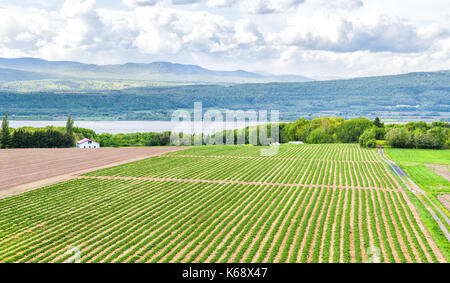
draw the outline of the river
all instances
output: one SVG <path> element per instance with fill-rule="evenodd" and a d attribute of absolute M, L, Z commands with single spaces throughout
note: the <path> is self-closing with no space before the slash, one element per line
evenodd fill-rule
<path fill-rule="evenodd" d="M 74 126 L 93 130 L 99 134 L 105 133 L 116 134 L 120 133 L 155 132 L 162 132 L 169 131 L 189 133 L 192 132 L 197 134 L 202 132 L 207 134 L 211 134 L 226 129 L 241 129 L 247 126 L 253 126 L 267 123 L 246 122 L 248 123 L 245 123 L 240 122 L 232 123 L 210 122 L 207 126 L 206 124 L 202 127 L 201 123 L 183 123 L 167 121 L 75 121 Z M 9 123 L 10 127 L 14 128 L 27 127 L 37 127 L 39 128 L 49 126 L 65 127 L 66 123 L 65 121 L 22 121 L 10 120 Z"/>

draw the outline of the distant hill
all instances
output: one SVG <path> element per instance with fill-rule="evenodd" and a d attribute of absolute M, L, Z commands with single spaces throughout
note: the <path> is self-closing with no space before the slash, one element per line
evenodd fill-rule
<path fill-rule="evenodd" d="M 50 79 L 55 77 L 54 75 L 48 74 L 18 70 L 13 69 L 1 68 L 0 69 L 0 82 L 8 82 L 26 80 L 37 80 Z"/>
<path fill-rule="evenodd" d="M 343 80 L 290 83 L 239 84 L 221 85 L 216 84 L 172 86 L 142 86 L 113 90 L 77 91 L 64 90 L 54 91 L 40 91 L 28 92 L 0 91 L 0 113 L 9 112 L 11 118 L 34 119 L 60 119 L 70 112 L 78 119 L 165 120 L 169 120 L 174 110 L 179 109 L 193 110 L 194 102 L 202 102 L 204 109 L 235 110 L 280 110 L 282 121 L 295 120 L 300 117 L 310 118 L 328 116 L 334 116 L 350 118 L 360 116 L 371 118 L 378 117 L 400 121 L 415 120 L 450 120 L 450 71 L 426 72 L 389 76 L 372 77 Z"/>
<path fill-rule="evenodd" d="M 70 78 L 78 80 L 82 79 L 99 80 L 139 80 L 159 82 L 214 83 L 256 83 L 279 82 L 300 82 L 313 81 L 313 79 L 296 75 L 282 76 L 273 75 L 269 74 L 265 75 L 249 72 L 243 70 L 229 71 L 218 71 L 210 70 L 194 65 L 186 65 L 167 62 L 155 62 L 146 64 L 140 63 L 128 63 L 120 65 L 98 65 L 67 61 L 47 61 L 42 59 L 32 58 L 22 58 L 12 59 L 0 58 L 0 67 L 11 69 L 41 73 L 42 77 L 47 77 L 51 74 L 55 78 Z"/>

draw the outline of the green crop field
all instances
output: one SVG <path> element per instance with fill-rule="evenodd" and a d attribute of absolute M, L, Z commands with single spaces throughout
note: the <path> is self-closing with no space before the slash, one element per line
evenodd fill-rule
<path fill-rule="evenodd" d="M 429 200 L 422 198 L 422 200 L 428 203 L 430 200 L 436 206 L 448 217 L 450 217 L 450 212 L 447 206 L 439 200 L 439 196 L 450 196 L 450 182 L 444 177 L 446 169 L 448 173 L 450 169 L 450 150 L 427 150 L 405 149 L 388 149 L 387 152 L 391 159 L 398 163 L 413 181 L 423 190 L 424 190 L 429 198 Z M 442 168 L 440 174 L 434 170 L 431 166 Z M 444 238 L 442 242 L 446 244 L 448 251 L 450 248 L 448 241 Z M 450 227 L 441 216 L 441 220 L 448 230 Z M 432 204 L 431 208 L 436 211 L 434 206 Z"/>
<path fill-rule="evenodd" d="M 401 163 L 412 163 L 433 164 L 437 164 L 450 165 L 450 150 L 441 150 L 419 149 L 403 149 L 391 148 L 386 150 L 387 154 L 391 157 L 391 159 Z"/>
<path fill-rule="evenodd" d="M 424 165 L 415 165 L 413 166 L 405 166 L 408 174 L 413 180 L 416 183 L 420 184 L 425 188 L 430 191 L 437 192 L 445 192 L 450 193 L 450 183 L 446 179 L 439 175 L 434 172 L 429 168 Z"/>
<path fill-rule="evenodd" d="M 447 261 L 423 226 L 416 210 L 398 182 L 373 150 L 361 149 L 355 145 L 305 145 L 301 146 L 281 146 L 279 154 L 271 157 L 260 157 L 260 147 L 236 146 L 197 147 L 86 174 L 75 179 L 0 200 L 0 262 L 65 262 L 73 260 L 74 251 L 78 251 L 80 262 L 405 262 L 440 262 Z"/>

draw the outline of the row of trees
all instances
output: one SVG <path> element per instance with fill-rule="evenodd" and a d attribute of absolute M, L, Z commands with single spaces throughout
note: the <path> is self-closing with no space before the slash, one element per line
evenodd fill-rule
<path fill-rule="evenodd" d="M 396 124 L 392 124 L 385 126 L 383 125 L 379 127 L 374 126 L 364 132 L 360 137 L 359 142 L 361 146 L 370 147 L 376 147 L 376 140 L 386 140 L 386 143 L 391 146 L 397 148 L 409 148 L 432 149 L 448 148 L 450 145 L 450 124 L 443 122 L 435 122 L 431 124 L 428 124 L 424 122 L 411 122 L 404 125 Z"/>
<path fill-rule="evenodd" d="M 442 127 L 438 126 L 430 129 L 414 130 L 409 130 L 405 127 L 397 127 L 392 129 L 386 133 L 386 142 L 393 147 L 400 148 L 410 148 L 431 149 L 435 149 L 446 148 L 450 147 L 450 129 L 447 127 Z"/>
<path fill-rule="evenodd" d="M 74 122 L 70 114 L 67 121 L 66 128 L 62 129 L 51 127 L 40 129 L 29 128 L 13 129 L 9 128 L 8 115 L 6 113 L 2 120 L 1 144 L 1 149 L 10 148 L 69 148 L 74 146 L 76 138 L 73 131 L 73 126 Z"/>
<path fill-rule="evenodd" d="M 374 125 L 374 122 L 364 118 L 358 118 L 349 120 L 345 120 L 342 118 L 319 118 L 312 120 L 307 120 L 302 118 L 293 123 L 285 123 L 280 125 L 280 134 L 281 142 L 298 141 L 302 141 L 313 144 L 320 143 L 355 143 L 359 141 L 359 137 L 363 134 L 364 131 L 370 128 Z"/>
<path fill-rule="evenodd" d="M 91 135 L 90 133 L 85 137 L 89 138 L 94 139 L 99 142 L 102 147 L 113 147 L 136 146 L 167 146 L 171 144 L 170 140 L 171 132 L 165 132 L 163 133 L 144 133 L 122 134 L 109 134 Z M 83 130 L 85 129 L 77 129 L 76 131 Z"/>
<path fill-rule="evenodd" d="M 422 122 L 411 122 L 403 125 L 397 124 L 384 125 L 378 117 L 373 121 L 363 118 L 347 120 L 340 118 L 319 118 L 312 120 L 307 120 L 302 118 L 293 123 L 279 123 L 279 143 L 285 143 L 292 141 L 303 141 L 310 144 L 325 143 L 358 143 L 364 147 L 376 147 L 378 140 L 385 140 L 389 146 L 403 148 L 428 148 L 433 149 L 450 147 L 450 124 L 445 122 L 436 122 L 429 124 Z M 43 148 L 74 147 L 75 141 L 85 138 L 96 140 L 103 147 L 148 146 L 168 146 L 172 144 L 171 132 L 157 133 L 109 134 L 97 134 L 92 130 L 74 127 L 74 120 L 69 116 L 65 128 L 48 127 L 43 129 L 23 128 L 15 130 L 9 128 L 7 113 L 2 122 L 2 129 L 0 140 L 2 148 Z M 256 136 L 257 145 L 263 145 L 260 136 L 261 130 L 265 131 L 262 136 L 272 137 L 272 125 L 263 125 L 255 127 L 248 127 L 244 129 L 238 129 L 221 133 L 224 145 L 234 136 L 234 144 L 243 143 L 247 144 L 254 143 L 250 138 Z M 204 137 L 200 135 L 187 135 L 179 134 L 179 141 L 185 145 L 196 144 L 202 139 L 204 145 L 206 140 L 215 141 L 218 134 Z"/>
<path fill-rule="evenodd" d="M 410 122 L 406 124 L 392 124 L 386 125 L 377 118 L 373 121 L 363 118 L 358 118 L 349 120 L 345 120 L 341 118 L 319 118 L 312 120 L 300 119 L 293 123 L 285 123 L 280 125 L 280 138 L 281 142 L 298 141 L 303 141 L 310 144 L 325 143 L 358 143 L 364 147 L 377 147 L 377 140 L 386 140 L 387 144 L 393 147 L 404 148 L 418 148 L 429 149 L 450 148 L 450 124 L 446 122 L 434 122 L 430 124 L 425 122 Z"/>

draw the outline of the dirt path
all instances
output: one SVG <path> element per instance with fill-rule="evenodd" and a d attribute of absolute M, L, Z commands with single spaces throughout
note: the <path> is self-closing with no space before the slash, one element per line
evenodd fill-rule
<path fill-rule="evenodd" d="M 358 210 L 357 218 L 358 216 L 357 222 L 359 233 L 360 245 L 362 262 L 366 263 L 367 261 L 367 255 L 365 249 L 365 245 L 363 229 L 363 215 L 364 211 L 362 211 L 362 205 L 363 207 L 361 193 L 362 192 L 358 192 L 358 202 L 359 204 L 357 208 L 354 208 Z"/>
<path fill-rule="evenodd" d="M 313 262 L 314 252 L 315 246 L 316 248 L 317 241 L 323 241 L 326 230 L 326 224 L 323 225 L 322 230 L 322 231 L 319 230 L 321 222 L 325 223 L 328 221 L 328 217 L 330 210 L 331 206 L 330 204 L 327 208 L 326 206 L 328 198 L 330 194 L 330 203 L 331 205 L 333 199 L 334 199 L 335 194 L 332 190 L 328 190 L 326 196 L 324 200 L 324 206 L 323 206 L 318 219 L 317 220 L 314 231 L 315 229 L 313 236 L 313 240 L 312 240 L 307 259 L 308 264 L 309 263 Z M 323 235 L 319 239 L 319 234 Z M 319 253 L 319 261 L 320 259 L 320 251 Z"/>
<path fill-rule="evenodd" d="M 381 232 L 381 226 L 380 222 L 388 223 L 377 213 L 377 211 L 376 206 L 373 194 L 370 191 L 367 196 L 369 202 L 370 202 L 373 209 L 373 213 L 372 215 L 375 221 L 376 231 L 372 231 L 372 232 L 377 234 L 379 241 L 380 247 L 379 247 L 383 255 L 384 261 L 384 262 L 388 262 L 388 260 L 389 260 L 387 255 L 386 250 L 390 249 L 394 255 L 394 258 L 395 262 L 399 262 L 398 258 L 396 258 L 394 253 L 395 251 L 393 246 L 391 242 L 388 243 L 390 247 L 385 247 L 385 244 L 383 240 L 384 237 Z M 389 241 L 389 235 L 387 240 Z"/>
<path fill-rule="evenodd" d="M 390 219 L 393 224 L 394 228 L 392 231 L 388 224 L 385 226 L 389 227 L 391 238 L 393 238 L 394 234 L 398 241 L 400 246 L 401 252 L 406 259 L 406 262 L 410 262 L 409 263 L 413 262 L 412 256 L 407 249 L 406 244 L 403 238 L 399 228 L 403 223 L 399 223 L 395 217 L 393 211 L 393 210 L 389 201 L 387 201 L 387 195 L 382 193 L 378 192 L 378 199 L 384 215 L 385 215 L 386 219 Z M 406 229 L 406 227 L 402 226 L 405 230 L 404 230 L 406 235 L 408 235 L 408 233 Z M 386 204 L 385 206 L 385 204 L 382 200 L 384 197 Z M 416 258 L 419 254 L 413 254 Z M 411 239 L 408 239 L 409 243 L 411 243 Z M 385 212 L 385 207 L 387 210 L 387 212 Z"/>
<path fill-rule="evenodd" d="M 407 218 L 405 224 L 405 220 L 401 216 L 400 210 L 396 202 L 392 200 L 392 205 L 393 205 L 392 209 L 391 214 L 394 212 L 398 215 L 401 225 L 409 243 L 413 243 L 413 241 L 412 237 L 414 237 L 407 228 L 407 224 L 408 225 L 412 228 L 413 226 Z M 411 247 L 412 250 L 415 258 L 417 262 L 421 262 L 421 260 L 416 245 L 412 244 Z M 389 194 L 384 193 L 384 196 L 387 201 L 390 196 L 389 195 Z M 391 206 L 390 202 L 388 202 L 388 205 Z"/>
<path fill-rule="evenodd" d="M 322 214 L 322 210 L 325 205 L 325 200 L 326 196 L 329 191 L 323 192 L 326 190 L 322 189 L 319 194 L 319 195 L 310 215 L 310 217 L 307 221 L 306 226 L 307 224 L 306 229 L 303 235 L 303 239 L 302 239 L 297 257 L 296 262 L 300 263 L 301 262 L 302 262 L 303 253 L 305 253 L 305 248 L 307 237 L 310 232 L 311 227 L 313 218 L 317 211 L 318 211 L 319 215 Z M 318 201 L 323 198 L 323 201 Z M 315 225 L 318 223 L 316 222 L 313 224 Z M 307 254 L 310 251 L 306 251 Z"/>
<path fill-rule="evenodd" d="M 340 228 L 340 240 L 339 238 L 340 243 L 339 247 L 340 251 L 340 256 L 339 263 L 344 263 L 344 245 L 345 221 L 345 214 L 348 208 L 348 193 L 346 189 L 343 193 L 344 193 L 344 200 L 343 209 L 340 221 L 341 221 Z"/>
<path fill-rule="evenodd" d="M 332 205 L 335 199 L 339 194 L 335 192 L 333 192 L 332 195 L 328 209 L 328 210 L 325 216 L 325 222 L 323 228 L 322 236 L 321 237 L 322 241 L 320 245 L 320 251 L 319 258 L 319 262 L 323 262 L 323 257 L 325 241 L 324 240 L 326 236 L 327 229 L 330 218 L 331 211 L 333 207 Z M 316 239 L 316 237 L 314 240 L 315 243 Z"/>
<path fill-rule="evenodd" d="M 407 207 L 409 207 L 422 233 L 424 234 L 427 241 L 436 256 L 441 263 L 447 262 L 441 251 L 435 242 L 428 230 L 423 223 L 421 219 L 418 211 L 405 191 L 400 191 L 396 193 L 398 194 L 396 195 L 402 195 Z M 403 206 L 403 201 L 399 203 Z"/>
<path fill-rule="evenodd" d="M 365 193 L 366 192 L 361 192 L 361 194 L 364 194 L 365 204 L 364 202 L 365 211 L 362 212 L 366 214 L 366 223 L 368 232 L 369 240 L 369 244 L 365 243 L 365 245 L 363 251 L 363 255 L 366 255 L 367 261 L 364 262 L 369 262 L 370 255 L 367 254 L 371 251 L 366 250 L 371 247 L 375 247 L 375 240 L 374 235 L 378 232 L 375 230 L 376 231 L 373 230 L 372 221 L 372 217 L 374 217 L 374 214 L 370 214 L 369 203 L 369 201 L 370 195 Z M 361 196 L 361 198 L 361 204 L 363 201 Z"/>
<path fill-rule="evenodd" d="M 371 187 L 362 187 L 342 186 L 322 185 L 300 184 L 289 184 L 277 183 L 255 182 L 240 181 L 228 180 L 212 180 L 190 179 L 164 178 L 140 177 L 124 177 L 102 176 L 79 176 L 76 178 L 85 179 L 89 179 L 120 180 L 132 180 L 155 181 L 162 181 L 179 182 L 202 183 L 230 184 L 258 185 L 286 186 L 287 187 L 297 187 L 299 186 L 315 188 L 322 188 L 345 189 L 373 190 L 376 191 L 398 191 L 394 189 L 379 188 Z"/>
<path fill-rule="evenodd" d="M 251 156 L 232 156 L 212 155 L 168 155 L 168 157 L 180 157 L 201 158 L 217 158 L 238 159 L 253 159 L 258 158 L 272 160 L 289 160 L 322 161 L 340 161 L 348 163 L 381 163 L 381 161 L 359 160 L 341 160 L 337 159 L 315 158 L 309 158 L 287 157 L 267 157 L 257 156 L 259 157 Z"/>
<path fill-rule="evenodd" d="M 355 195 L 355 190 L 352 190 L 351 194 L 352 194 L 350 206 L 351 206 L 350 215 L 350 246 L 351 262 L 354 263 L 356 262 L 355 245 L 355 230 L 354 223 Z"/>
<path fill-rule="evenodd" d="M 333 262 L 334 252 L 334 243 L 336 240 L 336 227 L 338 219 L 338 213 L 336 210 L 334 217 L 332 227 L 332 233 L 330 243 L 330 247 L 329 262 Z M 341 203 L 341 194 L 346 192 L 345 191 L 341 189 L 336 197 L 337 197 L 337 201 L 336 208 L 339 208 Z"/>

